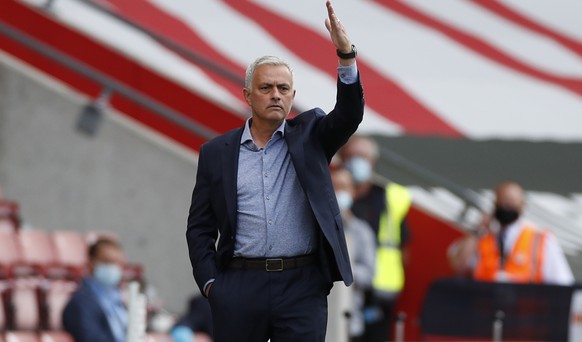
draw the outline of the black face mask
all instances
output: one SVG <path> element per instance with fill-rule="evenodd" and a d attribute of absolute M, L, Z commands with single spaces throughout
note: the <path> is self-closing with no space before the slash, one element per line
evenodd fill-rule
<path fill-rule="evenodd" d="M 498 222 L 502 225 L 508 225 L 516 221 L 519 217 L 520 213 L 516 210 L 511 208 L 497 207 L 495 209 L 494 216 Z"/>

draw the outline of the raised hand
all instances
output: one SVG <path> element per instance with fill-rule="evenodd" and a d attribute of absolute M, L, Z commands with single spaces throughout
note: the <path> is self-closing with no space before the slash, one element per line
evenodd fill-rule
<path fill-rule="evenodd" d="M 335 13 L 332 5 L 330 0 L 326 0 L 326 5 L 328 13 L 328 17 L 325 21 L 325 25 L 330 34 L 331 39 L 333 43 L 339 51 L 346 53 L 352 52 L 352 44 L 346 31 L 343 25 Z"/>

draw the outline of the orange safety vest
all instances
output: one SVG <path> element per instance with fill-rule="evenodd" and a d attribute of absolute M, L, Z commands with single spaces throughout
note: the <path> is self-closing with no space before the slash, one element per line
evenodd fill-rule
<path fill-rule="evenodd" d="M 544 255 L 544 241 L 547 233 L 538 231 L 531 227 L 525 227 L 521 232 L 512 250 L 506 260 L 503 269 L 500 264 L 500 255 L 497 241 L 495 235 L 490 233 L 481 238 L 478 244 L 478 255 L 479 259 L 474 271 L 474 279 L 482 281 L 495 281 L 497 272 L 504 271 L 508 277 L 510 281 L 520 283 L 541 283 L 543 280 L 542 267 Z"/>

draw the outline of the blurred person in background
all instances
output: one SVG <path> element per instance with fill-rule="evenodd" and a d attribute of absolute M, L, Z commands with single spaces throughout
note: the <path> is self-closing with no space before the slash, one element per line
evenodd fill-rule
<path fill-rule="evenodd" d="M 207 299 L 200 295 L 196 295 L 191 297 L 186 311 L 175 323 L 170 333 L 173 342 L 212 342 L 212 333 L 213 329 L 212 324 L 212 316 L 210 306 Z"/>
<path fill-rule="evenodd" d="M 100 238 L 89 247 L 88 254 L 90 275 L 83 279 L 78 290 L 72 296 L 65 308 L 62 316 L 64 329 L 73 337 L 76 342 L 124 342 L 126 333 L 128 318 L 127 310 L 123 303 L 119 287 L 122 277 L 125 258 L 122 248 L 115 240 L 108 238 Z"/>
<path fill-rule="evenodd" d="M 351 342 L 364 342 L 363 336 L 364 332 L 364 317 L 363 313 L 365 296 L 365 291 L 371 288 L 375 267 L 375 255 L 376 245 L 374 233 L 368 223 L 354 216 L 351 209 L 355 192 L 355 189 L 350 172 L 345 169 L 341 168 L 332 171 L 331 175 L 334 188 L 344 225 L 347 245 L 354 278 L 354 282 L 349 293 L 351 297 L 349 316 L 349 334 Z M 336 288 L 344 288 L 340 283 L 332 291 L 330 297 L 334 297 Z"/>
<path fill-rule="evenodd" d="M 563 285 L 570 285 L 574 283 L 574 278 L 569 265 L 555 236 L 546 230 L 540 230 L 533 224 L 522 217 L 525 205 L 525 192 L 517 182 L 507 181 L 498 185 L 495 190 L 495 203 L 493 213 L 485 215 L 477 232 L 453 243 L 448 251 L 449 260 L 452 268 L 459 274 L 470 274 L 477 281 L 499 281 L 521 283 L 543 283 Z"/>
<path fill-rule="evenodd" d="M 363 340 L 369 342 L 386 341 L 391 339 L 395 303 L 404 285 L 405 276 L 404 269 L 408 255 L 406 248 L 410 235 L 406 222 L 406 218 L 411 204 L 411 194 L 405 187 L 390 181 L 386 186 L 380 186 L 374 183 L 372 178 L 375 167 L 379 157 L 379 150 L 375 141 L 368 137 L 357 135 L 351 138 L 339 152 L 344 166 L 352 175 L 355 186 L 355 193 L 352 211 L 354 215 L 366 221 L 373 228 L 376 239 L 376 265 L 372 289 L 367 296 L 365 312 L 366 329 Z"/>

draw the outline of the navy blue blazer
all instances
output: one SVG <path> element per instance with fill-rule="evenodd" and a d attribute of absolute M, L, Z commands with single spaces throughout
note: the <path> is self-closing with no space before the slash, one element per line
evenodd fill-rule
<path fill-rule="evenodd" d="M 63 312 L 62 318 L 64 329 L 73 337 L 76 342 L 107 342 L 116 341 L 110 327 L 105 313 L 100 305 L 97 297 L 93 290 L 86 284 L 84 279 L 77 291 L 73 295 L 67 304 Z"/>
<path fill-rule="evenodd" d="M 305 192 L 320 229 L 319 262 L 324 276 L 330 283 L 342 279 L 347 286 L 353 281 L 341 218 L 330 176 L 329 163 L 336 152 L 350 137 L 356 130 L 363 117 L 364 105 L 363 89 L 358 75 L 358 82 L 347 85 L 338 80 L 336 105 L 327 116 L 320 108 L 311 109 L 287 121 L 284 135 L 298 179 Z M 202 293 L 205 283 L 227 266 L 233 255 L 237 224 L 237 178 L 240 141 L 244 126 L 226 133 L 202 145 L 199 156 L 198 169 L 190 207 L 186 234 L 190 258 L 194 277 Z M 220 232 L 220 238 L 217 248 L 215 243 L 218 236 Z"/>

